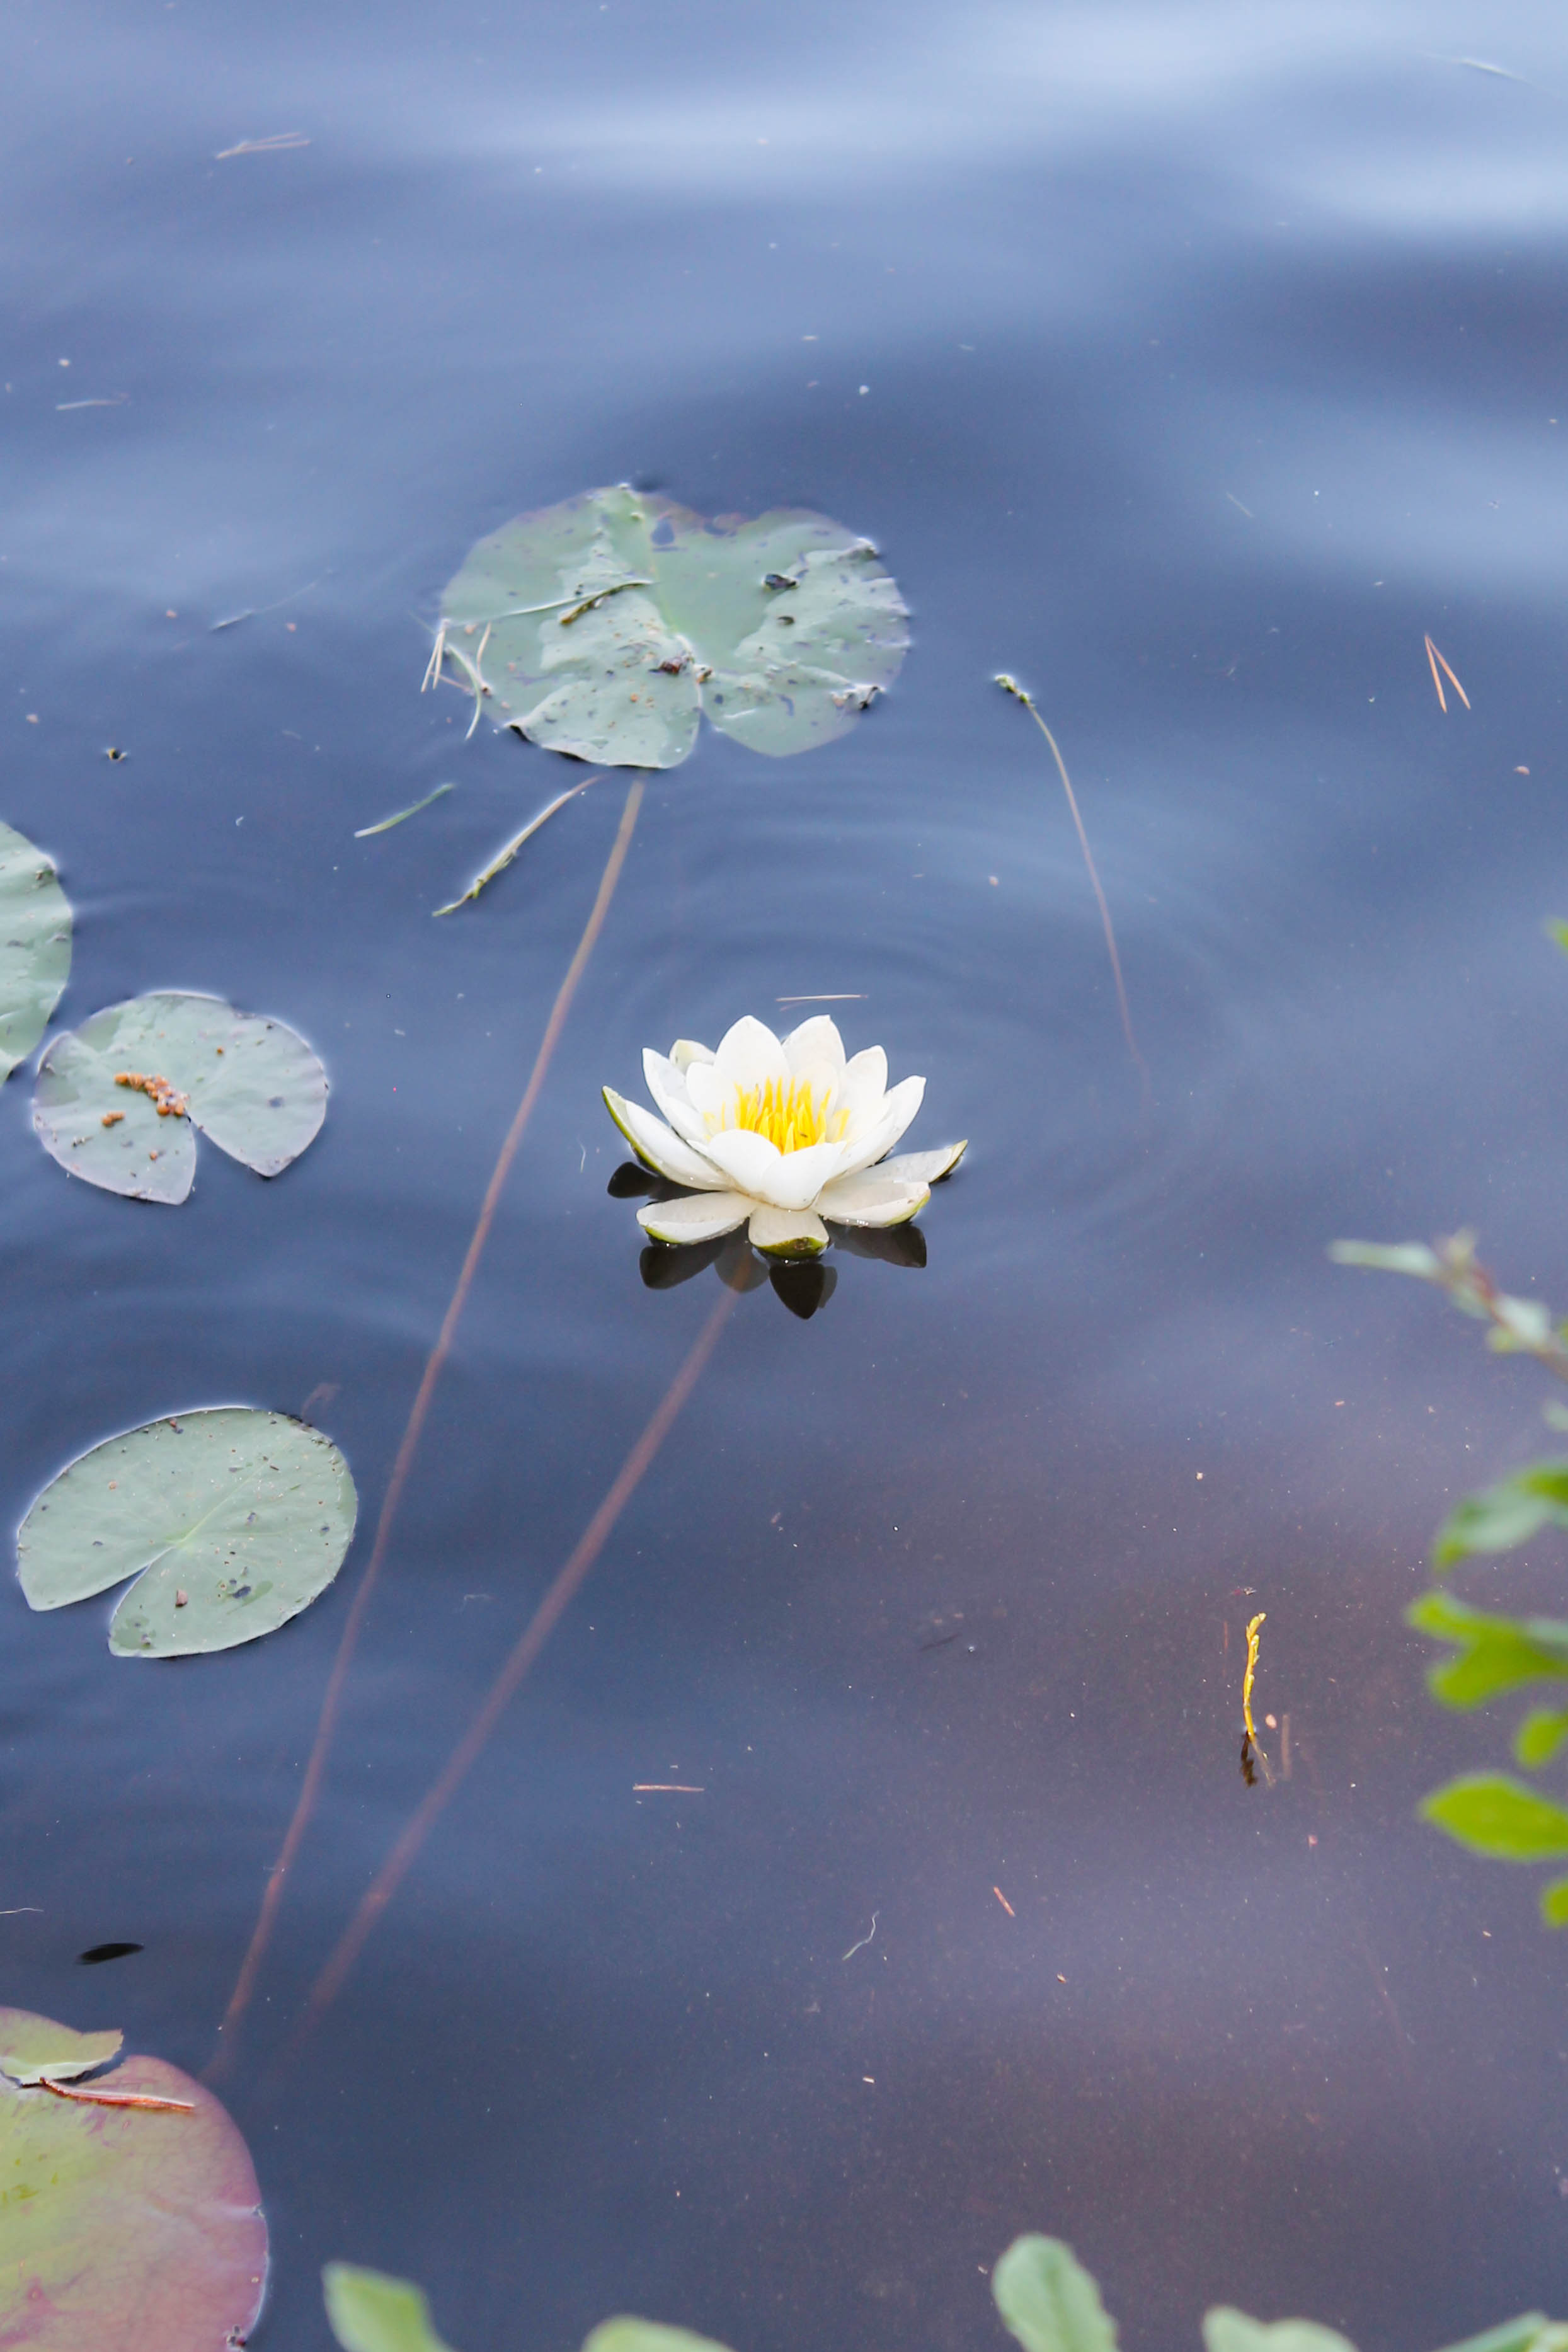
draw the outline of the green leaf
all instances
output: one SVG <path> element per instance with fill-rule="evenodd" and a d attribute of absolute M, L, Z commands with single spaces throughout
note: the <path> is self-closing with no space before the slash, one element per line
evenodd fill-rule
<path fill-rule="evenodd" d="M 0 2073 L 19 2088 L 35 2086 L 46 2080 L 68 2081 L 109 2063 L 119 2054 L 124 2036 L 117 2030 L 85 2033 L 26 2011 L 0 2008 Z"/>
<path fill-rule="evenodd" d="M 594 2328 L 585 2341 L 582 2352 L 727 2352 L 723 2346 L 685 2329 L 623 2315 L 612 2318 Z"/>
<path fill-rule="evenodd" d="M 992 2283 L 994 2301 L 1005 2325 L 1026 2352 L 1116 2352 L 1115 2326 L 1103 2307 L 1097 2284 L 1063 2242 L 1032 2233 L 1015 2240 L 995 2265 Z"/>
<path fill-rule="evenodd" d="M 327 2264 L 323 2272 L 323 2290 L 329 2321 L 343 2352 L 453 2352 L 432 2327 L 427 2299 L 422 2291 L 409 2282 L 372 2270 L 337 2262 Z"/>
<path fill-rule="evenodd" d="M 1546 2347 L 1538 2341 L 1544 2336 L 1549 2341 L 1560 2332 L 1558 2324 L 1551 2322 L 1542 2313 L 1531 2312 L 1496 2326 L 1459 2344 L 1446 2347 L 1446 2352 L 1546 2352 Z"/>
<path fill-rule="evenodd" d="M 1532 1464 L 1487 1489 L 1465 1498 L 1455 1508 L 1439 1531 L 1434 1549 L 1434 1565 L 1440 1570 L 1479 1552 L 1495 1552 L 1518 1547 L 1545 1525 L 1568 1526 L 1568 1461 L 1550 1460 Z"/>
<path fill-rule="evenodd" d="M 1568 1623 L 1548 1619 L 1518 1620 L 1479 1610 L 1443 1591 L 1424 1594 L 1406 1611 L 1406 1622 L 1415 1629 L 1459 1645 L 1458 1654 L 1429 1670 L 1427 1680 L 1435 1697 L 1458 1710 L 1476 1707 L 1508 1691 L 1539 1679 L 1559 1679 L 1568 1676 Z"/>
<path fill-rule="evenodd" d="M 64 989 L 71 963 L 72 915 L 50 860 L 20 834 L 0 823 L 0 1083 L 38 1043 Z"/>
<path fill-rule="evenodd" d="M 834 740 L 898 674 L 908 642 L 906 608 L 873 548 L 828 518 L 800 509 L 710 521 L 671 502 L 620 485 L 521 516 L 477 543 L 444 592 L 433 677 L 448 663 L 490 719 L 548 748 L 596 762 L 665 769 L 686 759 L 695 741 L 700 717 L 760 752 L 781 757 Z"/>
<path fill-rule="evenodd" d="M 1551 1882 L 1542 1889 L 1539 1900 L 1543 1921 L 1548 1927 L 1556 1927 L 1568 1925 L 1568 1878 L 1561 1878 Z"/>
<path fill-rule="evenodd" d="M 300 1035 L 278 1021 L 238 1013 L 215 996 L 162 992 L 109 1007 L 55 1040 L 41 1063 L 34 1098 L 34 1124 L 46 1148 L 69 1172 L 120 1195 L 175 1204 L 188 1196 L 195 1170 L 195 1128 L 219 1148 L 265 1177 L 276 1176 L 305 1150 L 323 1123 L 328 1087 L 322 1065 Z M 118 1081 L 129 1076 L 162 1080 L 186 1101 L 183 1113 L 161 1114 L 149 1092 Z"/>
<path fill-rule="evenodd" d="M 110 1626 L 110 1647 L 118 1655 L 170 1657 L 226 1649 L 271 1632 L 304 1609 L 333 1580 L 349 1547 L 358 1510 L 354 1486 L 343 1456 L 319 1432 L 280 1414 L 243 1407 L 218 1407 L 167 1417 L 99 1444 L 60 1473 L 34 1502 L 17 1536 L 19 1577 L 30 1607 L 46 1611 L 89 1598 L 136 1575 Z"/>
<path fill-rule="evenodd" d="M 1348 1240 L 1332 1243 L 1327 1255 L 1337 1264 L 1404 1274 L 1428 1280 L 1436 1279 L 1441 1272 L 1441 1264 L 1436 1254 L 1425 1244 L 1384 1245 Z"/>
<path fill-rule="evenodd" d="M 157 2058 L 131 2057 L 89 2088 L 188 2102 L 191 2113 L 110 2106 L 0 2080 L 0 2280 L 5 2282 L 0 2335 L 32 2352 L 77 2352 L 83 2346 L 112 2346 L 115 2352 L 207 2352 L 248 2340 L 261 2306 L 268 2244 L 256 2177 L 244 2140 L 219 2102 L 202 2085 Z M 0 2037 L 10 2046 L 45 2052 L 119 2036 L 78 2036 L 44 2018 L 0 2011 Z M 80 2072 L 71 2062 L 53 2074 Z"/>
<path fill-rule="evenodd" d="M 1546 933 L 1564 952 L 1568 952 L 1568 923 L 1556 919 L 1550 919 L 1542 926 Z"/>
<path fill-rule="evenodd" d="M 1515 1759 L 1527 1769 L 1539 1770 L 1555 1755 L 1568 1738 L 1568 1710 L 1538 1707 L 1531 1710 L 1516 1729 L 1512 1744 Z"/>
<path fill-rule="evenodd" d="M 1458 1778 L 1425 1798 L 1419 1812 L 1472 1851 L 1489 1857 L 1530 1863 L 1568 1855 L 1568 1812 L 1505 1774 L 1483 1772 Z"/>
<path fill-rule="evenodd" d="M 1218 2306 L 1206 2313 L 1202 2325 L 1206 2352 L 1355 2352 L 1345 2337 L 1333 2329 L 1309 2321 L 1291 2319 L 1274 2323 L 1260 2323 L 1230 2307 Z"/>

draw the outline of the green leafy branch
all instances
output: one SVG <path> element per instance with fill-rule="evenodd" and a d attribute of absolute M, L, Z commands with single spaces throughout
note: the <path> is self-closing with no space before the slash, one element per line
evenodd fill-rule
<path fill-rule="evenodd" d="M 1442 1704 L 1458 1710 L 1471 1710 L 1534 1683 L 1568 1682 L 1568 1622 L 1542 1618 L 1516 1618 L 1472 1607 L 1444 1590 L 1421 1595 L 1406 1612 L 1412 1627 L 1452 1645 L 1449 1654 L 1428 1670 L 1428 1687 Z M 1433 1245 L 1336 1242 L 1329 1253 L 1337 1263 L 1411 1276 L 1441 1288 L 1462 1312 L 1489 1323 L 1488 1345 L 1498 1352 L 1530 1353 L 1557 1378 L 1568 1382 L 1568 1326 L 1556 1321 L 1543 1304 L 1502 1293 L 1475 1255 L 1475 1235 L 1462 1232 Z M 1459 1776 L 1425 1798 L 1421 1814 L 1472 1852 L 1490 1858 L 1535 1863 L 1568 1857 L 1568 1811 L 1511 1774 L 1484 1771 Z M 1458 1502 L 1437 1534 L 1432 1562 L 1439 1576 L 1468 1558 L 1517 1549 L 1545 1528 L 1568 1527 L 1568 1460 L 1545 1458 Z M 1521 1721 L 1512 1742 L 1513 1758 L 1526 1770 L 1540 1771 L 1568 1740 L 1568 1707 L 1536 1706 Z M 1549 1882 L 1539 1898 L 1548 1926 L 1568 1926 L 1568 1875 Z M 1544 1411 L 1552 1426 L 1568 1428 L 1568 1411 L 1552 1402 Z"/>
<path fill-rule="evenodd" d="M 1040 2234 L 1017 2239 L 995 2265 L 991 2286 L 998 2313 L 1023 2352 L 1117 2352 L 1116 2325 L 1104 2310 L 1097 2283 L 1064 2242 Z M 329 2317 L 342 2352 L 453 2352 L 434 2332 L 424 2294 L 406 2282 L 343 2263 L 332 2263 L 323 2275 Z M 1202 2326 L 1205 2352 L 1355 2352 L 1345 2337 L 1331 2328 L 1302 2319 L 1264 2324 L 1221 2305 L 1208 2310 Z M 589 2336 L 582 2352 L 726 2352 L 724 2347 L 685 2330 L 630 2317 L 607 2320 Z M 1448 2348 L 1450 2352 L 1568 2352 L 1568 2326 L 1531 2311 Z"/>

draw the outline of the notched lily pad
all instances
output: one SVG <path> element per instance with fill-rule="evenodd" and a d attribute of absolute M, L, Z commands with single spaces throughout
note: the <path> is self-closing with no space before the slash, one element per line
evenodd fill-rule
<path fill-rule="evenodd" d="M 116 2352 L 219 2352 L 247 2341 L 260 2310 L 267 2268 L 267 2234 L 254 2168 L 242 2137 L 220 2103 L 199 2084 L 161 2060 L 133 2055 L 92 2086 L 119 2104 L 52 2095 L 45 2085 L 113 2059 L 120 2033 L 80 2034 L 31 2012 L 0 2009 L 0 2041 L 9 2052 L 78 2053 L 21 2084 L 6 2063 L 0 2084 L 0 2341 L 38 2352 L 81 2352 L 85 2346 L 114 2347 Z M 157 2111 L 124 2104 L 127 2095 L 181 2103 L 181 2111 Z M 101 2045 L 100 2055 L 83 2060 L 89 2045 Z"/>
<path fill-rule="evenodd" d="M 322 1433 L 285 1415 L 247 1407 L 215 1407 L 167 1417 L 95 1446 L 59 1474 L 33 1503 L 17 1537 L 19 1580 L 30 1607 L 42 1612 L 86 1600 L 135 1576 L 110 1623 L 110 1647 L 117 1655 L 172 1657 L 228 1649 L 273 1631 L 303 1610 L 332 1582 L 349 1549 L 358 1512 L 355 1486 L 343 1456 Z"/>
<path fill-rule="evenodd" d="M 308 1147 L 323 1122 L 329 1084 L 322 1065 L 302 1037 L 278 1020 L 240 1013 L 217 997 L 183 992 L 153 993 L 107 1008 L 54 1041 L 40 1066 L 34 1103 L 34 1125 L 47 1151 L 70 1173 L 123 1196 L 177 1205 L 190 1192 L 195 1171 L 194 1129 L 261 1176 L 275 1177 Z"/>
<path fill-rule="evenodd" d="M 830 519 L 803 509 L 709 520 L 667 500 L 618 485 L 519 517 L 476 544 L 446 590 L 427 684 L 448 675 L 475 695 L 476 709 L 545 747 L 595 762 L 666 769 L 687 758 L 704 712 L 714 726 L 770 756 L 787 756 L 841 736 L 897 675 L 908 645 L 907 611 L 875 548 Z"/>
<path fill-rule="evenodd" d="M 72 915 L 51 861 L 18 832 L 0 823 L 0 1084 L 30 1054 L 42 1036 L 66 983 L 71 961 Z"/>
<path fill-rule="evenodd" d="M 68 2081 L 109 2063 L 119 2054 L 124 2035 L 118 2030 L 85 2033 L 28 2011 L 0 2007 L 0 2074 L 17 2087 L 33 2087 L 47 2080 Z"/>

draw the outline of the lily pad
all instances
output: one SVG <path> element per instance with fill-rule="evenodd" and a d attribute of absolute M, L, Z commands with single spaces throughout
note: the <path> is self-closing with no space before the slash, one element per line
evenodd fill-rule
<path fill-rule="evenodd" d="M 172 2112 L 53 2095 L 40 2079 L 28 2087 L 0 2078 L 0 2342 L 38 2352 L 81 2352 L 88 2346 L 113 2346 L 116 2352 L 219 2352 L 247 2340 L 260 2309 L 267 2274 L 267 2234 L 254 2168 L 242 2137 L 220 2103 L 204 2086 L 161 2060 L 133 2055 L 101 2082 L 105 2094 L 183 2102 L 184 2111 Z M 0 2041 L 8 2050 L 68 2051 L 73 2043 L 119 2045 L 119 2034 L 82 2035 L 28 2012 L 0 2009 Z M 82 2064 L 67 2060 L 53 2074 L 80 2074 Z"/>
<path fill-rule="evenodd" d="M 703 712 L 715 727 L 769 756 L 788 756 L 840 737 L 897 675 L 908 645 L 907 611 L 872 543 L 810 509 L 774 509 L 757 518 L 706 519 L 668 500 L 620 485 L 521 516 L 477 543 L 445 592 L 430 679 L 455 673 L 492 719 L 544 747 L 595 762 L 667 769 L 689 756 Z"/>
<path fill-rule="evenodd" d="M 37 1045 L 65 986 L 71 961 L 71 911 L 50 860 L 18 832 L 0 823 L 0 1083 Z"/>
<path fill-rule="evenodd" d="M 0 2074 L 18 2087 L 33 2087 L 47 2080 L 67 2081 L 107 2064 L 119 2054 L 124 2037 L 120 2030 L 83 2032 L 24 2010 L 0 2009 Z"/>
<path fill-rule="evenodd" d="M 99 1444 L 62 1471 L 35 1501 L 17 1535 L 18 1575 L 29 1606 L 42 1612 L 86 1600 L 135 1576 L 110 1623 L 109 1646 L 117 1655 L 172 1657 L 228 1649 L 274 1631 L 308 1605 L 332 1582 L 347 1552 L 357 1517 L 357 1495 L 348 1466 L 336 1447 L 317 1430 L 278 1413 L 244 1407 L 216 1407 L 170 1416 Z"/>
<path fill-rule="evenodd" d="M 237 1012 L 218 997 L 187 992 L 160 992 L 112 1005 L 54 1041 L 40 1066 L 34 1103 L 34 1125 L 47 1151 L 70 1173 L 122 1196 L 175 1204 L 186 1199 L 195 1176 L 195 1128 L 226 1153 L 267 1178 L 278 1174 L 308 1147 L 324 1121 L 328 1083 L 322 1065 L 304 1039 L 280 1021 Z"/>

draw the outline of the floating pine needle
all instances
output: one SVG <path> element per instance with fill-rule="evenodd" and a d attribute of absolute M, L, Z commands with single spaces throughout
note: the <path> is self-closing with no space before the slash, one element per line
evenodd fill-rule
<path fill-rule="evenodd" d="M 545 822 L 579 793 L 601 778 L 591 775 L 573 784 L 548 803 L 497 854 L 458 898 L 433 911 L 436 917 L 447 915 L 476 900 L 486 886 L 510 865 L 528 840 L 541 828 Z"/>
<path fill-rule="evenodd" d="M 993 1885 L 993 1893 L 1009 1918 L 1016 1918 L 1016 1914 L 1013 1907 L 1003 1894 L 998 1886 Z"/>
<path fill-rule="evenodd" d="M 1424 640 L 1435 687 L 1441 709 L 1446 713 L 1448 709 L 1439 667 L 1458 693 L 1467 710 L 1470 709 L 1469 700 L 1458 678 L 1428 634 Z"/>
<path fill-rule="evenodd" d="M 632 1792 L 690 1793 L 706 1793 L 706 1787 L 688 1784 L 632 1784 Z"/>
<path fill-rule="evenodd" d="M 169 2099 L 143 2094 L 77 2088 L 56 2081 L 47 2076 L 37 2085 L 56 2097 L 108 2106 L 125 2107 L 152 2111 L 195 2113 L 194 2103 Z"/>
<path fill-rule="evenodd" d="M 497 1158 L 449 1305 L 423 1375 L 389 1478 L 370 1559 L 348 1615 L 324 1696 L 314 1743 L 283 1845 L 266 1884 L 260 1911 L 219 2032 L 232 2033 L 249 2003 L 282 1899 L 284 1885 L 314 1811 L 341 1706 L 344 1685 L 434 1396 L 481 1260 L 506 1181 L 520 1146 L 581 977 L 602 927 L 630 846 L 645 787 L 640 778 L 630 787 L 620 824 L 587 922 L 556 999 L 525 1090 Z M 225 2059 L 232 2057 L 233 2042 L 222 2046 Z"/>
<path fill-rule="evenodd" d="M 994 682 L 1025 706 L 1042 732 L 1051 753 L 1065 793 L 1103 926 L 1125 1039 L 1131 1055 L 1140 1074 L 1146 1092 L 1150 1084 L 1147 1067 L 1136 1043 L 1111 917 L 1066 767 L 1055 739 L 1030 694 L 1008 673 L 998 673 Z"/>
<path fill-rule="evenodd" d="M 353 838 L 365 838 L 386 832 L 420 813 L 456 787 L 452 782 L 446 782 L 440 784 L 422 800 L 379 822 L 355 831 Z"/>
<path fill-rule="evenodd" d="M 1257 1738 L 1251 1706 L 1251 1696 L 1259 1654 L 1261 1626 L 1266 1621 L 1266 1612 L 1260 1612 L 1251 1619 L 1246 1628 L 1248 1653 L 1243 1679 L 1242 1700 L 1244 1728 L 1240 1755 L 1242 1777 L 1249 1787 L 1255 1785 L 1254 1758 L 1262 1764 L 1269 1786 L 1273 1786 L 1273 1778 L 1267 1757 Z"/>
<path fill-rule="evenodd" d="M 861 1949 L 869 1946 L 874 1938 L 878 1924 L 879 1913 L 873 1911 L 871 1929 L 866 1937 L 856 1941 L 842 1957 L 842 1960 L 846 1962 Z"/>
<path fill-rule="evenodd" d="M 316 1981 L 294 2042 L 297 2047 L 319 2021 L 342 1986 L 378 1919 L 392 1899 L 439 1816 L 480 1755 L 513 1696 L 591 1571 L 621 1516 L 691 1394 L 740 1294 L 727 1287 L 566 1563 L 541 1599 L 465 1733 L 397 1840 Z"/>
<path fill-rule="evenodd" d="M 246 139 L 215 154 L 214 160 L 226 160 L 244 155 L 289 152 L 308 146 L 310 142 L 308 136 L 297 131 L 267 135 L 257 139 Z"/>

